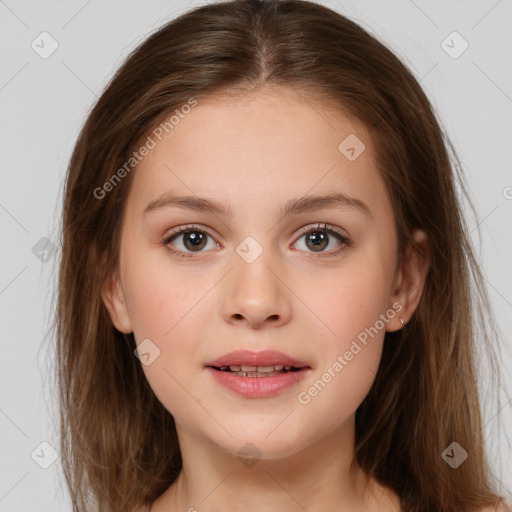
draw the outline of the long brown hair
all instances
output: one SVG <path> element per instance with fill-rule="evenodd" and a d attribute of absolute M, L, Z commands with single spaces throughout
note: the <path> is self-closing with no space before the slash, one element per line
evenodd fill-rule
<path fill-rule="evenodd" d="M 241 0 L 201 6 L 164 25 L 134 50 L 116 73 L 89 114 L 73 151 L 64 188 L 60 266 L 55 324 L 62 463 L 74 510 L 130 511 L 153 501 L 174 482 L 182 466 L 174 419 L 154 395 L 133 352 L 136 340 L 115 330 L 101 296 L 102 287 L 118 261 L 120 224 L 134 169 L 125 167 L 133 153 L 159 123 L 185 104 L 219 93 L 243 93 L 265 85 L 291 88 L 306 101 L 311 99 L 356 116 L 371 131 L 379 170 L 387 186 L 394 208 L 401 257 L 409 246 L 415 249 L 411 233 L 416 227 L 425 230 L 431 241 L 431 266 L 419 306 L 405 329 L 386 335 L 380 367 L 371 390 L 356 412 L 356 460 L 365 472 L 398 493 L 404 510 L 459 512 L 473 510 L 499 502 L 499 494 L 484 452 L 476 361 L 480 344 L 487 348 L 493 363 L 495 389 L 500 385 L 493 342 L 496 335 L 483 278 L 472 249 L 460 201 L 468 196 L 458 160 L 428 99 L 413 75 L 390 50 L 356 23 L 325 7 L 304 0 Z M 441 455 L 455 441 L 469 453 L 469 460 L 453 470 Z M 112 176 L 125 165 L 121 179 L 112 182 Z"/>

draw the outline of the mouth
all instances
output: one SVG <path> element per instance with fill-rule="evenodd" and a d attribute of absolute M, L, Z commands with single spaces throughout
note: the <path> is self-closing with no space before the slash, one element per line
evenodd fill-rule
<path fill-rule="evenodd" d="M 288 366 L 280 365 L 254 366 L 247 365 L 227 365 L 219 367 L 211 366 L 211 368 L 220 372 L 225 372 L 244 377 L 254 378 L 265 377 L 270 377 L 303 370 L 311 368 L 308 366 L 297 367 L 286 365 Z"/>
<path fill-rule="evenodd" d="M 312 369 L 310 365 L 277 351 L 270 350 L 258 351 L 243 350 L 232 352 L 206 364 L 205 368 L 214 380 L 228 390 L 246 398 L 265 398 L 277 395 L 287 389 L 296 386 L 309 374 Z"/>
<path fill-rule="evenodd" d="M 208 367 L 220 372 L 227 372 L 244 377 L 268 377 L 280 375 L 290 372 L 295 372 L 311 368 L 307 363 L 291 357 L 281 352 L 273 350 L 254 351 L 248 350 L 239 350 L 224 355 L 213 361 L 206 363 L 205 367 Z"/>

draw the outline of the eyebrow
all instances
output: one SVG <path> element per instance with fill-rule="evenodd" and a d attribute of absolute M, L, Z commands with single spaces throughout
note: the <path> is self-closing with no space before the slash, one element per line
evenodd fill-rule
<path fill-rule="evenodd" d="M 372 216 L 371 210 L 366 203 L 359 199 L 348 196 L 338 192 L 324 195 L 311 195 L 289 200 L 285 203 L 280 205 L 280 211 L 282 216 L 287 216 L 300 213 L 331 208 L 348 208 L 364 214 L 370 217 Z M 159 198 L 154 200 L 147 204 L 142 213 L 143 216 L 149 213 L 163 208 L 174 207 L 194 210 L 200 212 L 229 217 L 233 217 L 234 213 L 231 208 L 212 198 L 174 194 L 173 192 L 168 192 Z"/>

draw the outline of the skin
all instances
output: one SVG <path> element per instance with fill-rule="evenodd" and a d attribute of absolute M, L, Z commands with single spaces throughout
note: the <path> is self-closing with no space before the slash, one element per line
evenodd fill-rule
<path fill-rule="evenodd" d="M 161 354 L 143 370 L 157 397 L 175 418 L 184 465 L 178 480 L 152 505 L 152 512 L 176 510 L 295 511 L 399 510 L 398 496 L 365 476 L 361 469 L 351 465 L 354 451 L 355 412 L 373 384 L 380 361 L 385 332 L 397 331 L 413 315 L 421 295 L 430 262 L 411 251 L 398 267 L 396 229 L 391 203 L 384 183 L 376 169 L 372 142 L 366 128 L 351 117 L 335 114 L 290 90 L 267 88 L 233 97 L 216 96 L 200 101 L 137 167 L 123 216 L 119 267 L 105 285 L 103 298 L 118 331 L 134 334 L 137 344 L 149 338 Z M 230 351 L 245 348 L 256 350 L 276 349 L 307 363 L 312 369 L 302 382 L 271 397 L 258 399 L 242 397 L 217 384 L 204 368 L 204 364 Z M 403 307 L 307 405 L 297 399 L 346 351 L 358 334 L 371 326 L 397 302 Z M 367 203 L 371 216 L 347 207 L 327 208 L 281 217 L 278 205 L 290 199 L 337 191 Z M 142 214 L 147 204 L 171 190 L 180 194 L 214 198 L 234 210 L 231 218 L 174 206 Z M 182 258 L 160 242 L 177 227 L 197 224 L 211 236 L 199 253 L 179 235 L 170 245 L 193 256 Z M 348 247 L 329 234 L 329 244 L 318 251 L 299 230 L 305 227 L 317 232 L 318 223 L 327 223 L 350 239 Z M 355 161 L 348 160 L 337 147 L 350 134 L 355 134 L 367 147 Z M 254 262 L 248 264 L 235 250 L 248 235 L 256 239 L 264 251 Z M 248 441 L 257 447 L 262 457 L 249 468 L 236 455 Z M 428 256 L 428 239 L 419 229 L 413 235 Z"/>

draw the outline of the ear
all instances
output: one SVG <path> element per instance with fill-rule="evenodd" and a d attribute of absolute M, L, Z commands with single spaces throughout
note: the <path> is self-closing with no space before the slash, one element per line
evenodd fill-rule
<path fill-rule="evenodd" d="M 116 328 L 123 333 L 128 334 L 133 332 L 132 325 L 120 279 L 118 274 L 114 272 L 108 276 L 107 280 L 102 290 L 102 298 L 104 303 L 110 314 L 113 323 Z"/>
<path fill-rule="evenodd" d="M 414 249 L 410 244 L 406 249 L 403 262 L 397 270 L 393 285 L 393 293 L 391 297 L 391 304 L 398 303 L 403 307 L 394 318 L 388 322 L 386 331 L 392 332 L 403 328 L 400 317 L 405 325 L 413 315 L 420 301 L 430 266 L 431 260 L 430 242 L 426 233 L 422 230 L 418 230 L 413 231 L 413 237 L 417 244 L 419 251 Z"/>

